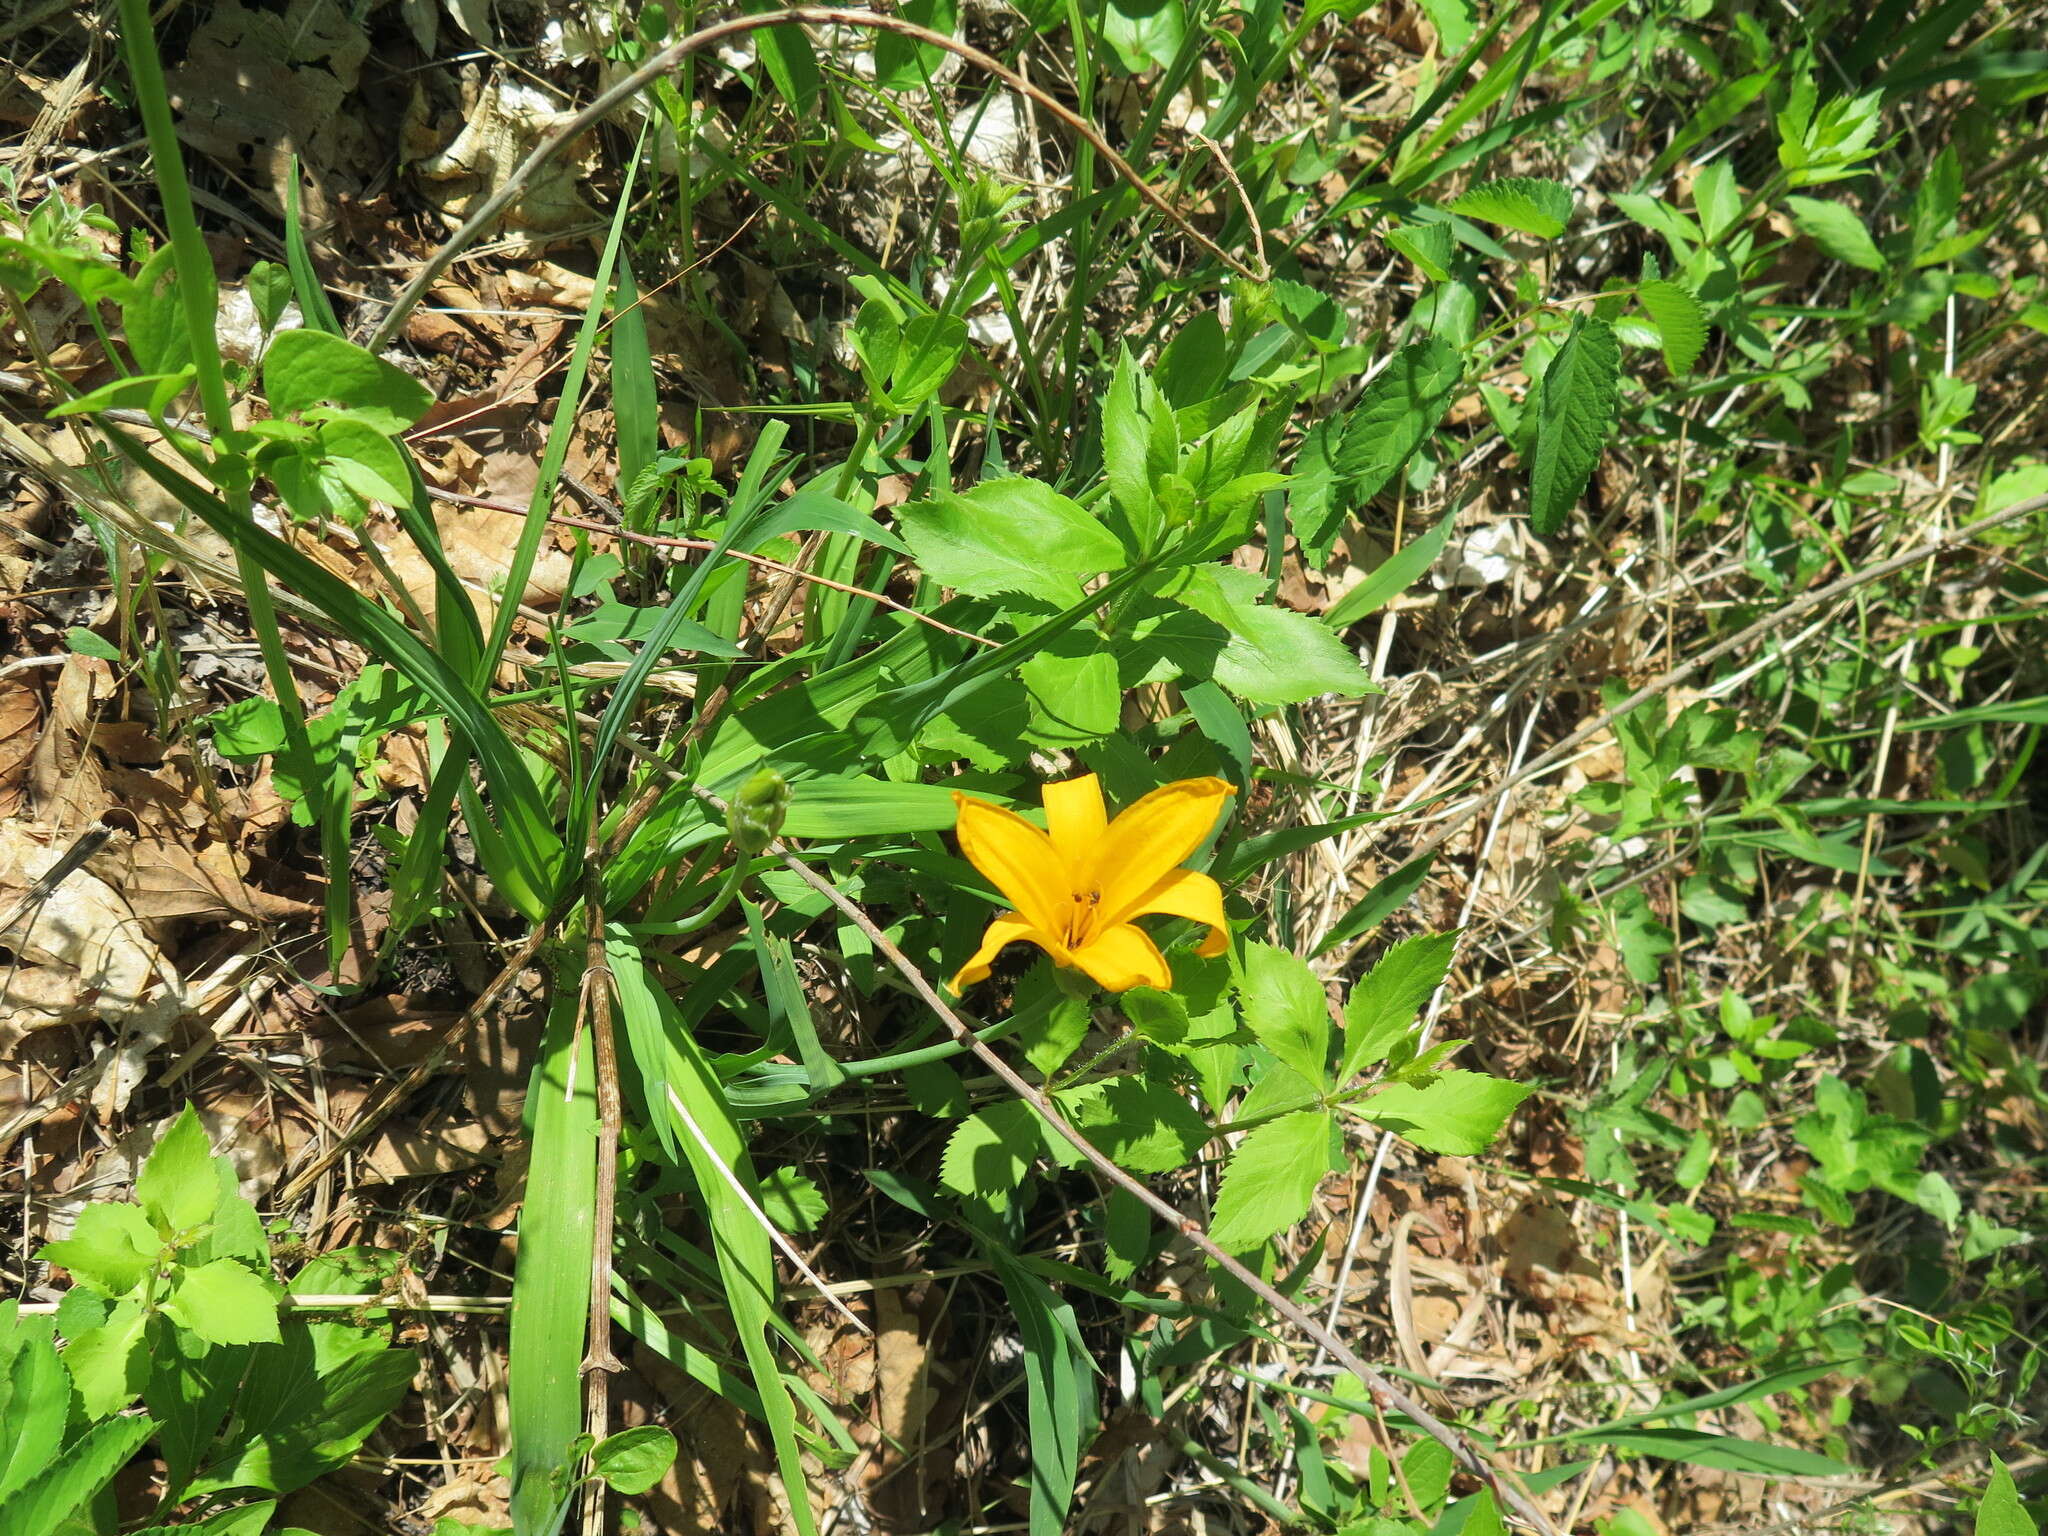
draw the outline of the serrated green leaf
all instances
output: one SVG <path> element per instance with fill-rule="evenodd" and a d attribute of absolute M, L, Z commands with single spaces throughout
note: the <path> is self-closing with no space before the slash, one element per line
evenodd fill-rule
<path fill-rule="evenodd" d="M 758 1197 L 760 1205 L 772 1224 L 783 1233 L 811 1231 L 828 1211 L 827 1201 L 812 1179 L 793 1168 L 785 1166 L 770 1170 L 759 1182 Z"/>
<path fill-rule="evenodd" d="M 1637 298 L 1656 326 L 1668 369 L 1675 376 L 1689 371 L 1704 348 L 1707 337 L 1706 312 L 1689 291 L 1670 281 L 1650 280 L 1638 285 Z"/>
<path fill-rule="evenodd" d="M 978 597 L 1022 592 L 1066 606 L 1080 600 L 1080 579 L 1122 568 L 1125 558 L 1122 544 L 1083 507 L 1037 480 L 1011 477 L 983 482 L 962 495 L 942 491 L 930 501 L 898 508 L 897 522 L 923 571 L 934 581 Z"/>
<path fill-rule="evenodd" d="M 1878 272 L 1885 270 L 1886 263 L 1863 221 L 1851 208 L 1842 202 L 1789 195 L 1786 200 L 1796 226 L 1832 258 L 1864 270 Z"/>
<path fill-rule="evenodd" d="M 181 1270 L 173 1293 L 164 1304 L 164 1313 L 180 1326 L 215 1345 L 273 1343 L 280 1341 L 277 1311 L 281 1288 L 266 1276 L 260 1276 L 239 1261 L 225 1258 Z"/>
<path fill-rule="evenodd" d="M 1448 221 L 1400 226 L 1387 232 L 1386 238 L 1389 244 L 1407 255 L 1430 281 L 1443 282 L 1450 279 L 1455 237 Z"/>
<path fill-rule="evenodd" d="M 205 1131 L 189 1103 L 152 1152 L 136 1182 L 136 1198 L 160 1231 L 174 1233 L 194 1228 L 211 1219 L 218 1201 L 218 1186 L 212 1167 L 212 1150 Z"/>
<path fill-rule="evenodd" d="M 1210 1231 L 1211 1239 L 1228 1252 L 1242 1253 L 1298 1221 L 1308 1212 L 1320 1180 L 1334 1169 L 1331 1155 L 1332 1119 L 1325 1111 L 1308 1109 L 1261 1125 L 1247 1133 L 1222 1178 Z"/>
<path fill-rule="evenodd" d="M 1258 602 L 1255 597 L 1240 596 L 1227 584 L 1234 573 L 1222 568 L 1204 566 L 1187 571 L 1173 597 L 1224 628 L 1228 635 L 1219 653 L 1205 663 L 1208 676 L 1230 692 L 1253 703 L 1276 704 L 1297 703 L 1327 694 L 1355 696 L 1378 691 L 1350 648 L 1322 624 L 1304 614 Z"/>
<path fill-rule="evenodd" d="M 1074 1125 L 1120 1166 L 1139 1174 L 1163 1173 L 1181 1168 L 1191 1161 L 1210 1135 L 1209 1125 L 1165 1080 L 1144 1076 L 1129 1076 L 1113 1079 L 1073 1114 Z"/>
<path fill-rule="evenodd" d="M 327 403 L 341 406 L 372 427 L 394 435 L 416 423 L 432 403 L 432 393 L 410 374 L 340 337 L 313 329 L 294 329 L 278 334 L 268 349 L 261 364 L 266 399 L 274 416 L 290 416 Z"/>
<path fill-rule="evenodd" d="M 1451 210 L 1467 217 L 1491 222 L 1540 238 L 1553 238 L 1564 231 L 1573 213 L 1573 198 L 1569 188 L 1559 182 L 1537 178 L 1513 177 L 1491 181 L 1473 188 L 1449 205 Z"/>
<path fill-rule="evenodd" d="M 63 1357 L 86 1413 L 93 1418 L 107 1418 L 125 1408 L 142 1389 L 148 1372 L 148 1357 L 144 1346 L 148 1318 L 139 1301 L 125 1301 L 115 1307 L 104 1324 L 78 1335 L 66 1347 Z"/>
<path fill-rule="evenodd" d="M 1246 1026 L 1276 1058 L 1312 1084 L 1326 1081 L 1331 1020 L 1323 984 L 1302 960 L 1289 951 L 1263 943 L 1246 944 L 1238 1000 Z"/>
<path fill-rule="evenodd" d="M 1463 355 L 1447 341 L 1433 337 L 1404 347 L 1365 389 L 1355 408 L 1340 420 L 1318 425 L 1305 444 L 1296 470 L 1305 482 L 1294 498 L 1295 532 L 1310 563 L 1321 566 L 1352 511 L 1378 493 L 1434 431 L 1455 395 L 1463 373 Z"/>
<path fill-rule="evenodd" d="M 1447 974 L 1456 950 L 1458 934 L 1454 931 L 1416 936 L 1392 946 L 1354 987 L 1345 1007 L 1345 1046 L 1336 1082 L 1343 1085 L 1365 1067 L 1383 1060 L 1412 1027 L 1418 1013 Z"/>
<path fill-rule="evenodd" d="M 64 1521 L 103 1489 L 158 1427 L 146 1416 L 112 1418 L 85 1431 L 55 1461 L 0 1506 L 0 1530 L 11 1536 L 54 1536 Z"/>
<path fill-rule="evenodd" d="M 1045 1140 L 1031 1108 L 1020 1101 L 1007 1101 L 982 1110 L 962 1121 L 950 1136 L 941 1162 L 941 1183 L 960 1195 L 981 1199 L 997 1210 L 1003 1210 L 1045 1149 Z"/>
<path fill-rule="evenodd" d="M 81 1209 L 69 1237 L 43 1246 L 37 1256 L 45 1262 L 63 1266 L 79 1281 L 109 1296 L 122 1296 L 135 1288 L 157 1263 L 165 1243 L 143 1209 L 125 1202 L 96 1202 Z"/>
<path fill-rule="evenodd" d="M 1581 316 L 1544 373 L 1531 465 L 1530 520 L 1535 533 L 1547 537 L 1562 530 L 1590 478 L 1616 414 L 1620 351 L 1613 330 L 1606 323 Z"/>
<path fill-rule="evenodd" d="M 1455 1156 L 1474 1156 L 1488 1146 L 1517 1106 L 1535 1090 L 1534 1085 L 1519 1084 L 1470 1071 L 1447 1071 L 1425 1086 L 1394 1082 L 1349 1108 L 1356 1114 L 1430 1151 Z"/>

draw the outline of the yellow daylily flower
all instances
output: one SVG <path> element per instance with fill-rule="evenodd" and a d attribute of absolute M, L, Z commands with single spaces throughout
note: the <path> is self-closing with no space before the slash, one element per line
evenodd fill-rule
<path fill-rule="evenodd" d="M 1061 967 L 1077 967 L 1109 991 L 1171 986 L 1171 971 L 1155 943 L 1133 920 L 1148 913 L 1178 916 L 1206 924 L 1210 930 L 1195 951 L 1204 957 L 1221 954 L 1227 943 L 1221 887 L 1207 875 L 1177 867 L 1206 839 L 1234 786 L 1214 777 L 1181 780 L 1152 791 L 1109 820 L 1097 777 L 1091 774 L 1044 786 L 1045 831 L 1011 810 L 954 792 L 961 852 L 1013 905 L 990 922 L 980 946 L 948 984 L 955 995 L 989 975 L 994 955 L 1013 941 L 1037 944 Z"/>

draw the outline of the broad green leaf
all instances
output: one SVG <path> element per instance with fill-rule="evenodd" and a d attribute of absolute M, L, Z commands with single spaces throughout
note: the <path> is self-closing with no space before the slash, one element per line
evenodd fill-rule
<path fill-rule="evenodd" d="M 135 375 L 113 380 L 81 395 L 50 407 L 46 414 L 53 418 L 119 409 L 161 412 L 177 394 L 190 387 L 196 378 L 196 368 L 189 364 L 172 373 Z"/>
<path fill-rule="evenodd" d="M 1687 290 L 1670 281 L 1650 280 L 1640 284 L 1637 290 L 1638 300 L 1657 328 L 1667 366 L 1673 375 L 1688 373 L 1704 348 L 1707 336 L 1705 312 L 1695 297 Z"/>
<path fill-rule="evenodd" d="M 1067 606 L 1080 600 L 1080 579 L 1121 568 L 1126 558 L 1121 543 L 1085 509 L 1037 480 L 1012 477 L 983 482 L 962 495 L 941 491 L 933 500 L 898 508 L 897 522 L 925 574 L 937 582 L 977 597 L 1021 592 Z"/>
<path fill-rule="evenodd" d="M 212 1147 L 193 1107 L 188 1104 L 148 1158 L 136 1183 L 136 1198 L 161 1232 L 176 1233 L 198 1227 L 213 1216 L 218 1200 L 218 1186 L 212 1165 Z"/>
<path fill-rule="evenodd" d="M 323 422 L 318 429 L 318 444 L 329 472 L 359 496 L 391 505 L 405 504 L 411 497 L 411 484 L 404 453 L 393 439 L 360 419 L 352 417 Z"/>
<path fill-rule="evenodd" d="M 45 1245 L 36 1255 L 45 1262 L 63 1266 L 79 1281 L 108 1296 L 121 1296 L 136 1288 L 157 1263 L 166 1244 L 142 1208 L 125 1202 L 95 1202 L 80 1210 L 70 1237 Z M 206 1174 L 211 1188 L 211 1169 Z"/>
<path fill-rule="evenodd" d="M 1973 1536 L 2038 1536 L 2037 1526 L 2025 1510 L 2010 1472 L 1999 1458 L 1993 1455 L 1991 1475 L 1976 1515 Z"/>
<path fill-rule="evenodd" d="M 1150 68 L 1164 69 L 1172 64 L 1186 31 L 1186 14 L 1182 0 L 1110 0 L 1102 17 L 1102 35 L 1114 50 L 1125 71 L 1135 76 Z"/>
<path fill-rule="evenodd" d="M 1019 668 L 1030 706 L 1029 740 L 1046 748 L 1063 749 L 1086 745 L 1118 730 L 1123 698 L 1116 657 L 1106 649 L 1091 649 L 1079 654 L 1066 654 L 1067 646 L 1060 645 L 1025 660 Z M 1088 645 L 1088 636 L 1076 634 L 1062 639 Z"/>
<path fill-rule="evenodd" d="M 1140 550 L 1152 548 L 1163 531 L 1163 519 L 1155 501 L 1153 483 L 1179 463 L 1179 441 L 1172 410 L 1167 406 L 1153 380 L 1139 368 L 1126 344 L 1122 349 L 1102 409 L 1104 472 L 1112 501 Z"/>
<path fill-rule="evenodd" d="M 1494 223 L 1540 238 L 1552 238 L 1564 232 L 1573 212 L 1573 197 L 1568 187 L 1558 182 L 1536 178 L 1513 177 L 1487 182 L 1471 189 L 1449 205 L 1454 213 Z"/>
<path fill-rule="evenodd" d="M 1714 162 L 1699 172 L 1692 187 L 1692 196 L 1702 234 L 1707 241 L 1715 240 L 1732 227 L 1741 210 L 1742 196 L 1728 160 L 1724 158 Z"/>
<path fill-rule="evenodd" d="M 1246 945 L 1238 1001 L 1247 1029 L 1278 1059 L 1312 1084 L 1326 1081 L 1331 1020 L 1323 984 L 1302 960 L 1290 951 L 1260 942 Z"/>
<path fill-rule="evenodd" d="M 1385 1059 L 1394 1046 L 1408 1034 L 1420 1010 L 1447 974 L 1456 949 L 1456 931 L 1415 936 L 1391 947 L 1353 988 L 1345 1008 L 1345 1046 L 1336 1082 L 1343 1085 L 1364 1068 Z"/>
<path fill-rule="evenodd" d="M 1562 530 L 1593 472 L 1616 412 L 1620 352 L 1612 329 L 1602 321 L 1580 316 L 1545 372 L 1531 463 L 1530 520 L 1535 533 L 1547 537 Z"/>
<path fill-rule="evenodd" d="M 1505 1536 L 1505 1531 L 1491 1489 L 1482 1487 L 1475 1496 L 1458 1529 L 1458 1536 Z"/>
<path fill-rule="evenodd" d="M 1119 1006 L 1137 1033 L 1152 1043 L 1169 1049 L 1181 1045 L 1187 1038 L 1190 1027 L 1190 1014 L 1187 1002 L 1177 993 L 1142 986 L 1122 992 L 1118 997 Z"/>
<path fill-rule="evenodd" d="M 262 1536 L 276 1508 L 276 1500 L 266 1500 L 219 1511 L 201 1520 L 173 1526 L 154 1526 L 131 1532 L 127 1536 Z M 292 1527 L 277 1532 L 275 1536 L 310 1536 L 302 1528 Z"/>
<path fill-rule="evenodd" d="M 1361 1102 L 1346 1106 L 1354 1113 L 1432 1152 L 1469 1157 L 1485 1150 L 1521 1101 L 1536 1091 L 1534 1085 L 1518 1084 L 1473 1071 L 1446 1071 L 1424 1087 L 1400 1082 L 1388 1085 Z"/>
<path fill-rule="evenodd" d="M 262 328 L 267 331 L 275 328 L 292 299 L 292 276 L 284 265 L 260 259 L 252 265 L 245 279 L 245 286 Z"/>
<path fill-rule="evenodd" d="M 1242 1253 L 1297 1222 L 1308 1212 L 1320 1180 L 1335 1167 L 1330 1148 L 1334 1129 L 1331 1117 L 1321 1110 L 1307 1110 L 1258 1126 L 1245 1135 L 1222 1178 L 1210 1231 L 1211 1239 L 1228 1252 Z"/>
<path fill-rule="evenodd" d="M 237 1261 L 224 1258 L 180 1271 L 175 1289 L 164 1304 L 164 1311 L 174 1322 L 213 1344 L 250 1344 L 279 1342 L 277 1309 L 281 1289 L 268 1276 L 261 1276 Z"/>
<path fill-rule="evenodd" d="M 965 322 L 955 315 L 934 313 L 913 315 L 904 324 L 889 387 L 891 402 L 906 414 L 936 395 L 955 371 L 969 339 Z"/>
<path fill-rule="evenodd" d="M 872 34 L 875 81 L 877 88 L 897 92 L 915 91 L 926 87 L 947 56 L 941 49 L 900 34 L 881 32 Z M 958 0 L 907 0 L 898 13 L 931 31 L 952 35 L 958 30 Z M 796 30 L 776 28 L 777 33 Z"/>
<path fill-rule="evenodd" d="M 142 1389 L 150 1365 L 144 1342 L 149 1317 L 139 1301 L 131 1300 L 116 1305 L 105 1323 L 75 1336 L 64 1350 L 64 1360 L 86 1413 L 93 1418 L 106 1418 L 125 1408 Z"/>
<path fill-rule="evenodd" d="M 326 1374 L 316 1373 L 311 1338 L 301 1325 L 285 1328 L 281 1344 L 263 1348 L 261 1369 L 250 1369 L 240 1382 L 229 1436 L 207 1458 L 205 1470 L 187 1486 L 188 1497 L 248 1488 L 270 1493 L 288 1493 L 345 1464 L 406 1393 L 418 1364 L 412 1349 L 383 1349 L 354 1356 Z"/>
<path fill-rule="evenodd" d="M 264 357 L 262 367 L 265 397 L 274 416 L 292 416 L 326 403 L 342 406 L 368 425 L 390 434 L 405 430 L 418 420 L 433 402 L 430 390 L 408 373 L 341 338 L 312 328 L 285 331 L 274 339 Z"/>
<path fill-rule="evenodd" d="M 54 1536 L 64 1521 L 102 1490 L 158 1427 L 153 1420 L 142 1416 L 112 1418 L 85 1431 L 46 1468 L 0 1506 L 0 1529 L 8 1536 Z"/>
<path fill-rule="evenodd" d="M 678 1450 L 677 1441 L 671 1431 L 661 1425 L 647 1424 L 621 1431 L 599 1442 L 591 1452 L 592 1468 L 613 1491 L 630 1496 L 641 1494 L 654 1486 L 674 1463 Z"/>
<path fill-rule="evenodd" d="M 1459 350 L 1440 338 L 1432 337 L 1403 347 L 1388 366 L 1368 384 L 1348 418 L 1335 466 L 1361 500 L 1377 493 L 1428 436 L 1450 404 L 1463 374 L 1463 358 Z"/>
<path fill-rule="evenodd" d="M 1472 37 L 1475 27 L 1475 14 L 1469 0 L 1421 0 L 1421 8 L 1437 34 L 1439 58 L 1450 59 L 1461 53 Z"/>
<path fill-rule="evenodd" d="M 1851 208 L 1842 202 L 1789 195 L 1785 200 L 1797 227 L 1817 244 L 1830 257 L 1866 271 L 1879 272 L 1885 270 L 1886 263 L 1863 221 Z"/>

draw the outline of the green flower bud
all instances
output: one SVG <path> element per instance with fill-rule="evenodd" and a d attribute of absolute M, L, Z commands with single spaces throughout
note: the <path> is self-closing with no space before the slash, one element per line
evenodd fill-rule
<path fill-rule="evenodd" d="M 736 849 L 748 855 L 761 853 L 780 831 L 784 822 L 791 792 L 787 780 L 772 768 L 761 768 L 736 793 L 728 804 L 727 819 L 729 838 Z"/>

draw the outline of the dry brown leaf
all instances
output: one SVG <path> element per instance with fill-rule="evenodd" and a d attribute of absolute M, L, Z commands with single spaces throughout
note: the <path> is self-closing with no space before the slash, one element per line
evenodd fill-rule
<path fill-rule="evenodd" d="M 0 679 L 0 818 L 11 818 L 19 812 L 27 796 L 30 761 L 37 745 L 42 709 L 39 693 L 26 677 L 18 674 Z"/>
<path fill-rule="evenodd" d="M 524 520 L 519 516 L 487 508 L 444 505 L 437 509 L 436 522 L 448 563 L 471 594 L 483 621 L 488 624 Z M 416 604 L 431 617 L 435 598 L 435 573 L 413 544 L 382 523 L 374 529 L 387 558 Z M 543 546 L 521 599 L 525 605 L 543 609 L 555 607 L 566 588 L 572 566 L 569 555 Z"/>
<path fill-rule="evenodd" d="M 96 823 L 108 802 L 97 757 L 87 749 L 96 729 L 98 707 L 114 692 L 116 684 L 108 665 L 99 659 L 72 654 L 59 671 L 45 727 L 31 755 L 28 779 L 31 801 L 41 822 L 53 826 L 84 826 Z"/>
<path fill-rule="evenodd" d="M 354 173 L 379 158 L 374 136 L 361 111 L 345 110 L 369 51 L 368 32 L 341 0 L 290 0 L 280 12 L 247 8 L 236 0 L 218 0 L 193 34 L 183 60 L 168 76 L 173 98 L 180 109 L 178 131 L 184 141 L 272 191 L 282 207 L 294 152 L 316 173 L 341 169 Z"/>
<path fill-rule="evenodd" d="M 134 1017 L 162 962 L 159 948 L 122 896 L 87 870 L 72 872 L 38 908 L 9 927 L 5 943 L 32 965 L 54 967 L 76 976 L 80 985 L 96 993 L 95 1011 L 110 1023 Z M 77 834 L 13 820 L 0 825 L 0 912 L 7 912 L 69 849 Z"/>
<path fill-rule="evenodd" d="M 575 115 L 559 108 L 554 98 L 531 84 L 495 74 L 484 86 L 453 143 L 416 166 L 425 194 L 454 225 L 477 203 L 503 186 L 536 146 Z M 596 214 L 577 189 L 588 155 L 588 135 L 526 181 L 518 197 L 502 216 L 506 227 L 539 236 L 559 234 L 594 221 Z"/>
<path fill-rule="evenodd" d="M 399 1179 L 444 1174 L 473 1168 L 494 1161 L 496 1138 L 481 1124 L 430 1131 L 415 1124 L 401 1123 L 388 1126 L 365 1152 L 360 1175 L 364 1182 L 395 1182 Z"/>

